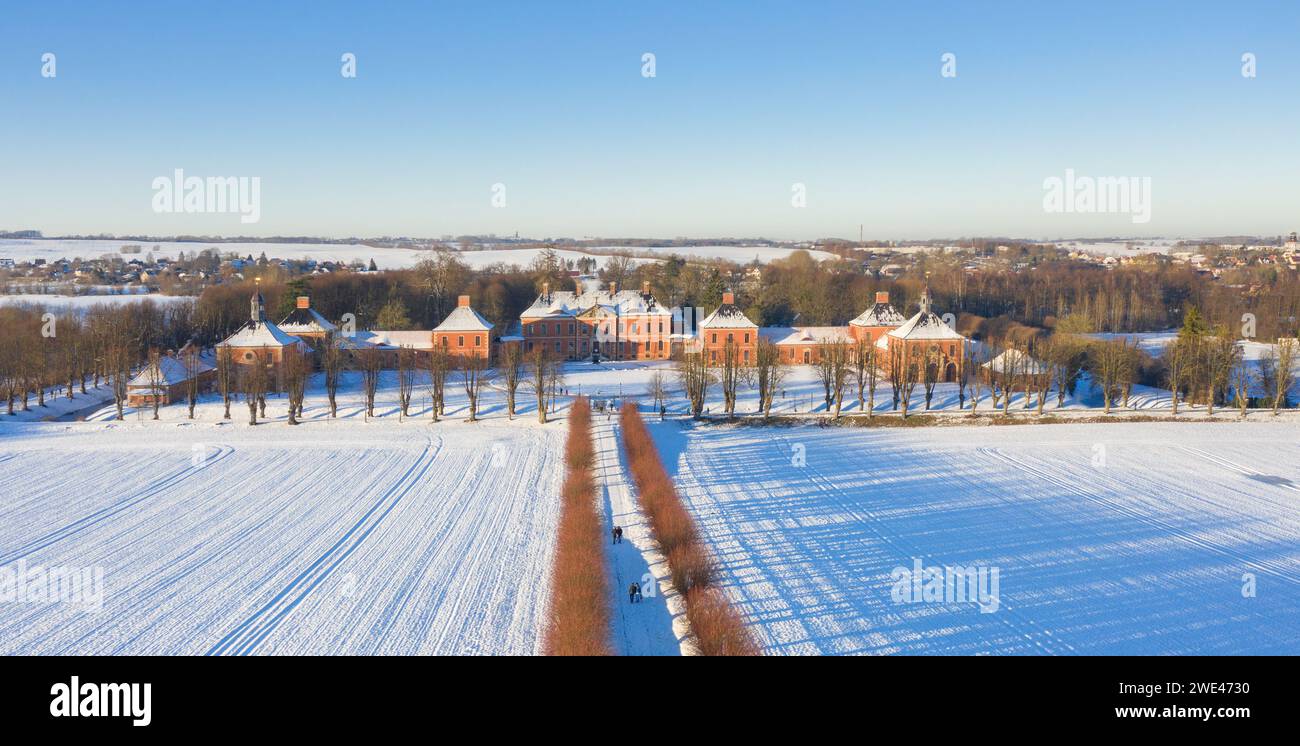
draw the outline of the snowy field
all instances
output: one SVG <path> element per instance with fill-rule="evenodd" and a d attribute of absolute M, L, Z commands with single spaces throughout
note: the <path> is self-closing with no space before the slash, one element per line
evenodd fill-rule
<path fill-rule="evenodd" d="M 42 239 L 0 239 L 0 258 L 10 258 L 20 262 L 41 258 L 51 262 L 61 259 L 95 259 L 107 254 L 127 259 L 144 257 L 151 253 L 157 258 L 175 259 L 181 251 L 189 255 L 212 247 L 224 255 L 228 253 L 257 257 L 264 253 L 271 259 L 307 259 L 348 263 L 354 261 L 369 262 L 372 258 L 380 269 L 406 269 L 433 255 L 431 251 L 400 248 L 384 248 L 355 244 L 268 243 L 141 242 L 122 240 Z M 761 246 L 703 246 L 685 247 L 602 247 L 602 250 L 623 250 L 640 254 L 669 255 L 707 259 L 724 259 L 746 264 L 757 258 L 764 262 L 788 256 L 795 249 Z M 498 263 L 526 267 L 545 250 L 534 248 L 523 249 L 504 248 L 454 252 L 460 259 L 473 268 L 481 268 Z M 593 257 L 601 267 L 613 257 L 602 254 L 589 254 L 579 250 L 557 249 L 554 253 L 567 260 Z M 123 245 L 141 246 L 140 254 L 120 254 Z M 831 253 L 819 251 L 810 251 L 816 259 L 835 258 Z"/>
<path fill-rule="evenodd" d="M 1247 423 L 1126 423 L 903 429 L 701 426 L 649 416 L 666 463 L 701 522 L 732 592 L 771 653 L 974 653 L 1297 652 L 1300 470 L 1300 421 L 1260 414 Z M 526 392 L 512 422 L 495 381 L 482 395 L 479 423 L 467 423 L 466 397 L 453 373 L 446 419 L 432 424 L 424 382 L 416 387 L 410 418 L 400 421 L 392 373 L 382 377 L 374 418 L 363 417 L 358 373 L 344 376 L 338 420 L 330 420 L 318 375 L 307 399 L 305 424 L 287 426 L 284 398 L 272 397 L 264 424 L 249 428 L 244 403 L 235 401 L 230 422 L 210 396 L 190 422 L 183 404 L 165 407 L 156 423 L 146 408 L 116 422 L 106 387 L 11 418 L 0 415 L 0 571 L 22 567 L 103 570 L 103 604 L 0 602 L 0 654 L 534 653 L 539 650 L 558 502 L 565 406 L 543 427 Z M 626 528 L 628 540 L 610 559 L 615 592 L 664 568 L 645 530 L 619 451 L 616 422 L 597 413 L 598 473 L 606 516 Z M 985 615 L 967 606 L 893 605 L 885 580 L 914 557 L 929 563 L 991 564 L 1001 571 L 1000 610 Z M 618 602 L 612 634 L 624 653 L 679 655 L 682 632 L 674 598 L 660 594 L 633 610 Z M 566 365 L 564 391 L 597 400 L 640 398 L 655 371 L 670 375 L 670 415 L 686 411 L 668 364 Z M 777 410 L 795 414 L 820 409 L 820 385 L 809 369 L 794 371 Z M 1249 571 L 1259 578 L 1257 598 L 1240 597 L 1241 577 Z M 935 404 L 955 413 L 955 390 L 940 389 Z M 745 391 L 740 409 L 753 409 L 753 391 Z M 82 421 L 33 422 L 55 414 Z M 791 462 L 798 445 L 805 465 Z"/>
<path fill-rule="evenodd" d="M 757 630 L 768 654 L 1297 654 L 1300 647 L 1300 424 L 1087 424 L 1040 427 L 898 429 L 686 427 L 670 422 L 653 426 L 663 456 L 719 560 L 726 589 Z M 894 599 L 895 568 L 913 568 L 916 558 L 926 567 L 957 566 L 999 570 L 999 605 L 989 614 L 968 601 L 900 603 Z M 1255 578 L 1255 597 L 1242 596 L 1249 575 Z"/>
<path fill-rule="evenodd" d="M 598 247 L 603 251 L 625 251 L 640 254 L 652 254 L 666 257 L 675 255 L 679 256 L 712 259 L 721 259 L 742 264 L 747 264 L 756 260 L 763 263 L 778 259 L 786 258 L 798 249 L 775 246 L 760 246 L 702 245 L 700 246 L 636 246 L 632 247 L 610 246 Z M 825 251 L 804 249 L 815 260 L 838 259 L 836 255 Z"/>
<path fill-rule="evenodd" d="M 201 404 L 196 422 L 186 421 L 183 406 L 165 407 L 160 423 L 132 411 L 125 422 L 112 422 L 109 408 L 84 423 L 0 424 L 0 512 L 0 567 L 103 569 L 102 603 L 0 602 L 0 654 L 531 654 L 538 651 L 557 511 L 563 421 L 540 427 L 528 414 L 510 424 L 500 417 L 476 424 L 461 423 L 453 400 L 450 421 L 431 426 L 426 418 L 399 423 L 390 391 L 380 396 L 379 419 L 365 422 L 355 393 L 343 395 L 339 421 L 328 421 L 323 396 L 308 398 L 307 423 L 292 429 L 284 423 L 283 399 L 269 400 L 270 423 L 248 428 L 246 407 L 236 402 L 230 422 L 221 422 L 218 402 Z"/>
<path fill-rule="evenodd" d="M 192 296 L 175 296 L 156 293 L 133 293 L 128 294 L 79 295 L 37 294 L 0 295 L 0 305 L 28 305 L 54 309 L 69 309 L 84 310 L 100 305 L 110 305 L 115 306 L 149 300 L 155 303 L 164 304 L 187 302 L 193 302 L 197 299 Z"/>

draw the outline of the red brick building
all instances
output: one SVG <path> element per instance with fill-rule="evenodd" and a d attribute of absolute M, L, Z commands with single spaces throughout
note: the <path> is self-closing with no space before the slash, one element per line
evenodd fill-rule
<path fill-rule="evenodd" d="M 752 321 L 735 305 L 734 294 L 730 292 L 724 292 L 721 306 L 699 323 L 698 336 L 698 348 L 704 352 L 710 364 L 720 364 L 723 360 L 723 351 L 728 343 L 734 344 L 739 352 L 741 365 L 751 365 L 755 362 L 759 331 L 758 326 Z"/>
<path fill-rule="evenodd" d="M 926 367 L 932 365 L 936 367 L 937 379 L 944 382 L 956 382 L 964 364 L 967 340 L 953 329 L 932 310 L 932 300 L 928 286 L 922 293 L 919 312 L 902 325 L 885 333 L 877 343 L 877 347 L 891 356 L 899 354 L 917 380 L 923 380 Z"/>
<path fill-rule="evenodd" d="M 534 302 L 520 317 L 522 343 L 526 354 L 540 346 L 554 357 L 570 360 L 667 360 L 671 355 L 672 313 L 653 297 L 648 283 L 643 284 L 641 292 L 620 290 L 613 283 L 603 290 L 552 291 L 548 283 Z"/>
<path fill-rule="evenodd" d="M 440 346 L 453 356 L 476 357 L 491 361 L 493 357 L 493 349 L 496 338 L 494 325 L 472 309 L 469 295 L 460 295 L 458 299 L 458 305 L 432 332 L 432 342 L 434 346 Z"/>

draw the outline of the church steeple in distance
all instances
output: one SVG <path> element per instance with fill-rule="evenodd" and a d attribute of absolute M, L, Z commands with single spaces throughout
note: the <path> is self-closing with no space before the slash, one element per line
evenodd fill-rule
<path fill-rule="evenodd" d="M 265 321 L 265 306 L 264 299 L 260 291 L 260 278 L 257 278 L 255 291 L 251 299 L 251 319 L 253 323 L 260 323 Z"/>

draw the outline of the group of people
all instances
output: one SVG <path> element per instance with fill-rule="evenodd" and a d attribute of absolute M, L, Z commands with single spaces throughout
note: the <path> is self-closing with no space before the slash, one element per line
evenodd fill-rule
<path fill-rule="evenodd" d="M 636 582 L 632 582 L 628 589 L 629 603 L 640 603 L 643 599 L 640 585 Z M 612 544 L 619 544 L 622 542 L 623 530 L 621 526 L 615 525 L 611 531 Z"/>

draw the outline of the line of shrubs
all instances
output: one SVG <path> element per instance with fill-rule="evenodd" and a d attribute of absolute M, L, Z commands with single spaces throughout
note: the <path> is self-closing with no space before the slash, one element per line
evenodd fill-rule
<path fill-rule="evenodd" d="M 604 526 L 596 504 L 597 485 L 594 475 L 594 447 L 591 430 L 591 411 L 587 398 L 579 397 L 574 402 L 569 414 L 569 427 L 565 451 L 565 474 L 552 577 L 552 590 L 543 650 L 547 655 L 592 656 L 613 654 L 610 643 L 611 598 L 603 538 Z"/>
<path fill-rule="evenodd" d="M 641 507 L 647 518 L 654 537 L 667 560 L 673 585 L 684 597 L 689 621 L 698 651 L 704 655 L 759 655 L 760 648 L 746 626 L 743 618 L 714 584 L 715 568 L 689 512 L 677 492 L 661 461 L 651 436 L 634 404 L 626 404 L 620 412 L 623 441 L 632 477 L 637 488 Z"/>

